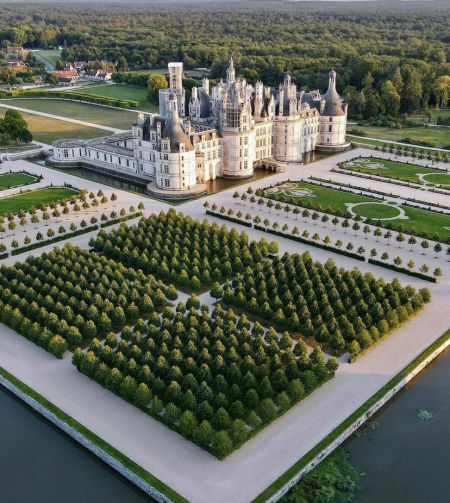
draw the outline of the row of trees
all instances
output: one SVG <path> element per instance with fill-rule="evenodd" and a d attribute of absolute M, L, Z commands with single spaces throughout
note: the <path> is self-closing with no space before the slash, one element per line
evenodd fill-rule
<path fill-rule="evenodd" d="M 412 286 L 403 287 L 397 279 L 388 284 L 381 278 L 376 280 L 370 272 L 364 275 L 357 269 L 350 271 L 337 268 L 333 260 L 329 259 L 324 265 L 318 262 L 314 262 L 306 251 L 303 255 L 292 255 L 286 254 L 281 258 L 275 257 L 272 263 L 266 262 L 247 269 L 225 284 L 221 290 L 212 292 L 227 304 L 237 306 L 274 323 L 278 329 L 301 333 L 305 336 L 313 337 L 319 342 L 339 353 L 347 350 L 354 356 L 403 323 L 423 307 L 424 303 L 430 300 L 429 290 L 423 289 L 418 294 Z"/>
<path fill-rule="evenodd" d="M 31 340 L 50 350 L 48 345 L 54 335 L 59 335 L 72 348 L 79 346 L 97 336 L 101 336 L 113 330 L 119 330 L 127 323 L 133 323 L 141 316 L 157 315 L 166 303 L 166 299 L 175 300 L 178 294 L 173 286 L 167 287 L 153 277 L 126 267 L 119 263 L 67 244 L 61 249 L 57 248 L 38 257 L 28 257 L 25 262 L 8 267 L 3 264 L 0 268 L 0 282 L 1 318 L 3 322 Z M 39 335 L 38 327 L 43 334 Z"/>
<path fill-rule="evenodd" d="M 165 308 L 161 319 L 154 317 L 147 323 L 139 319 L 133 330 L 125 328 L 118 343 L 114 334 L 106 336 L 105 346 L 93 340 L 86 354 L 77 349 L 72 360 L 78 369 L 112 391 L 147 411 L 218 457 L 223 457 L 247 439 L 249 434 L 282 413 L 333 375 L 338 366 L 334 357 L 325 362 L 322 352 L 317 346 L 309 356 L 307 346 L 301 341 L 293 341 L 287 332 L 281 336 L 272 328 L 267 331 L 258 323 L 252 325 L 244 314 L 238 318 L 232 310 L 225 311 L 217 304 L 212 313 L 193 296 L 185 306 L 181 301 L 174 312 L 170 306 Z"/>
<path fill-rule="evenodd" d="M 389 241 L 392 237 L 392 230 L 397 231 L 400 236 L 398 240 L 401 244 L 405 239 L 405 227 L 400 223 L 389 221 L 385 222 L 375 218 L 364 218 L 347 210 L 334 209 L 329 206 L 323 208 L 320 203 L 309 198 L 302 199 L 282 193 L 269 193 L 263 189 L 257 189 L 253 196 L 245 193 L 241 195 L 236 191 L 232 197 L 240 198 L 245 205 L 247 200 L 253 205 L 266 206 L 269 211 L 273 208 L 279 215 L 282 210 L 288 218 L 290 211 L 296 218 L 303 217 L 305 222 L 310 218 L 315 222 L 321 222 L 325 224 L 331 221 L 335 227 L 340 224 L 345 231 L 350 228 L 355 231 L 355 235 L 361 229 L 367 235 L 373 233 L 377 238 L 383 236 Z M 429 248 L 428 238 L 441 243 L 444 239 L 436 233 L 432 236 L 425 230 L 419 231 L 412 227 L 407 230 L 408 244 L 413 245 L 417 243 L 417 237 L 423 237 L 425 242 L 423 248 Z M 347 187 L 356 188 L 351 186 L 333 182 L 336 186 L 332 190 L 348 190 Z M 322 186 L 321 180 L 311 186 Z M 438 242 L 438 252 L 442 251 L 442 245 Z M 380 227 L 387 229 L 384 234 Z M 450 238 L 446 238 L 446 242 L 450 243 Z M 330 221 L 330 214 L 335 216 Z M 371 229 L 371 225 L 379 227 Z M 326 184 L 324 188 L 330 188 Z"/>
<path fill-rule="evenodd" d="M 121 226 L 118 230 L 102 231 L 92 243 L 93 248 L 111 258 L 121 261 L 129 267 L 136 267 L 183 288 L 197 292 L 202 286 L 209 286 L 215 281 L 221 281 L 248 266 L 259 262 L 269 254 L 269 245 L 265 239 L 258 243 L 250 240 L 245 232 L 238 233 L 235 229 L 229 230 L 225 225 L 221 227 L 206 220 L 202 223 L 172 209 L 167 214 L 162 212 L 158 215 L 153 215 L 146 219 L 141 219 L 137 226 Z"/>

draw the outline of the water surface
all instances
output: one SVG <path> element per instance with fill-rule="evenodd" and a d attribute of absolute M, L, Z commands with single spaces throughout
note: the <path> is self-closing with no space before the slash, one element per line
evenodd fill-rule
<path fill-rule="evenodd" d="M 154 501 L 94 456 L 0 386 L 0 503 L 151 503 Z"/>
<path fill-rule="evenodd" d="M 368 428 L 363 429 L 359 438 L 353 437 L 344 445 L 350 452 L 350 459 L 360 474 L 360 489 L 355 499 L 355 503 L 449 503 L 450 499 L 449 481 L 450 477 L 450 348 L 448 348 L 371 419 L 379 424 L 372 430 Z M 428 420 L 420 420 L 416 414 L 420 408 L 433 413 L 433 418 Z"/>

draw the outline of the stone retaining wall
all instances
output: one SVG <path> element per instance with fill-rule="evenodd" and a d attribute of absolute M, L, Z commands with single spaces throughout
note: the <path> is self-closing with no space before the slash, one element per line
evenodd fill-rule
<path fill-rule="evenodd" d="M 0 384 L 16 396 L 22 400 L 34 410 L 38 412 L 53 424 L 59 428 L 76 441 L 126 478 L 159 503 L 173 503 L 173 501 L 164 495 L 122 464 L 112 456 L 82 435 L 82 434 L 59 418 L 4 377 L 0 374 Z"/>
<path fill-rule="evenodd" d="M 349 437 L 365 422 L 382 407 L 399 391 L 418 374 L 443 351 L 450 345 L 450 338 L 449 338 L 418 365 L 406 376 L 390 390 L 332 442 L 326 447 L 312 460 L 306 465 L 281 488 L 266 501 L 266 503 L 275 503 L 295 485 L 299 482 L 303 475 L 310 471 L 321 461 L 329 455 Z"/>

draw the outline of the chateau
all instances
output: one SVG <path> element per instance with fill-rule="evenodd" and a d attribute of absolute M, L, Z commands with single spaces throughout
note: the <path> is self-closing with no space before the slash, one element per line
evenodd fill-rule
<path fill-rule="evenodd" d="M 336 91 L 336 72 L 330 71 L 328 91 L 322 96 L 318 90 L 310 92 L 299 91 L 288 74 L 276 91 L 258 81 L 254 87 L 241 78 L 236 78 L 233 61 L 231 58 L 225 80 L 220 80 L 216 86 L 211 86 L 208 77 L 203 78 L 201 87 L 193 87 L 188 104 L 183 86 L 183 63 L 169 63 L 169 88 L 159 90 L 159 114 L 140 113 L 131 131 L 92 140 L 62 140 L 54 143 L 54 153 L 46 162 L 66 168 L 80 166 L 108 173 L 122 178 L 147 182 L 147 192 L 163 197 L 186 198 L 205 193 L 207 181 L 218 177 L 243 178 L 251 176 L 256 168 L 281 169 L 284 162 L 301 162 L 303 154 L 314 150 L 337 151 L 349 147 L 345 140 L 347 107 Z"/>

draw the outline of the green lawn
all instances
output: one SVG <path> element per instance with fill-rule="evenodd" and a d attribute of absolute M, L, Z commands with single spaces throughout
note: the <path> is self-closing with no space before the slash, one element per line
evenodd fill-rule
<path fill-rule="evenodd" d="M 79 94 L 101 96 L 120 99 L 134 100 L 139 102 L 139 108 L 146 111 L 155 112 L 158 110 L 158 106 L 152 103 L 147 100 L 147 91 L 145 88 L 136 86 L 113 84 L 100 84 L 74 90 Z M 66 90 L 70 92 L 70 88 Z"/>
<path fill-rule="evenodd" d="M 56 63 L 59 58 L 61 58 L 61 51 L 54 49 L 56 50 L 42 50 L 36 51 L 40 56 L 51 64 L 51 65 L 56 66 Z"/>
<path fill-rule="evenodd" d="M 43 143 L 50 144 L 55 140 L 68 138 L 89 139 L 109 135 L 112 133 L 101 129 L 93 128 L 65 121 L 32 114 L 22 113 L 23 118 L 27 121 L 28 126 L 34 140 L 39 141 Z M 0 118 L 7 109 L 2 107 L 0 102 Z"/>
<path fill-rule="evenodd" d="M 5 100 L 5 104 L 19 107 L 36 111 L 48 113 L 69 118 L 122 129 L 131 129 L 132 124 L 136 119 L 138 113 L 135 112 L 120 110 L 88 104 L 62 100 L 39 98 L 31 99 L 17 99 Z"/>
<path fill-rule="evenodd" d="M 11 153 L 22 152 L 30 150 L 39 148 L 39 145 L 35 143 L 27 143 L 29 144 L 24 144 L 4 145 L 0 145 L 0 152 L 6 152 Z"/>
<path fill-rule="evenodd" d="M 429 168 L 417 165 L 377 158 L 365 158 L 361 157 L 344 163 L 340 167 L 344 169 L 382 176 L 390 178 L 398 179 L 421 184 L 425 182 L 431 184 L 439 185 L 446 187 L 450 187 L 450 172 L 445 173 L 441 170 Z"/>
<path fill-rule="evenodd" d="M 311 208 L 332 213 L 337 211 L 344 212 L 349 210 L 347 204 L 359 204 L 351 208 L 353 212 L 362 216 L 376 220 L 380 219 L 380 226 L 386 226 L 389 222 L 396 226 L 402 226 L 404 232 L 415 231 L 421 233 L 425 232 L 431 237 L 437 234 L 441 240 L 445 241 L 450 238 L 450 215 L 444 215 L 421 209 L 381 201 L 375 198 L 350 193 L 342 190 L 319 186 L 305 182 L 286 182 L 281 185 L 266 190 L 265 195 L 276 195 L 279 201 L 288 201 L 301 206 L 308 202 Z M 401 216 L 403 212 L 407 218 L 394 218 L 397 216 Z M 280 214 L 285 214 L 281 209 Z M 277 211 L 272 208 L 272 212 Z M 349 233 L 354 232 L 349 229 Z"/>
<path fill-rule="evenodd" d="M 37 177 L 23 173 L 6 173 L 4 174 L 0 174 L 0 189 L 4 189 L 32 183 L 32 182 L 36 181 Z"/>
<path fill-rule="evenodd" d="M 427 127 L 423 126 L 417 127 L 394 129 L 386 127 L 364 126 L 356 126 L 356 129 L 360 129 L 364 131 L 367 137 L 378 138 L 387 141 L 396 141 L 403 142 L 406 138 L 410 138 L 414 141 L 420 141 L 425 139 L 435 141 L 435 145 L 428 145 L 440 148 L 450 148 L 450 133 L 448 128 Z"/>
<path fill-rule="evenodd" d="M 70 197 L 79 193 L 77 190 L 64 187 L 51 187 L 47 188 L 28 192 L 9 197 L 0 199 L 0 214 L 4 215 L 10 213 L 16 213 L 20 210 L 28 211 L 32 206 L 37 207 L 40 205 L 47 205 Z"/>
<path fill-rule="evenodd" d="M 433 110 L 435 109 L 429 110 L 432 122 L 435 122 L 439 116 L 445 118 L 449 118 L 450 116 L 450 108 L 444 108 L 446 109 Z M 428 117 L 427 113 L 423 112 L 419 112 L 408 116 L 412 120 L 422 121 L 423 123 L 427 123 L 428 121 Z"/>

